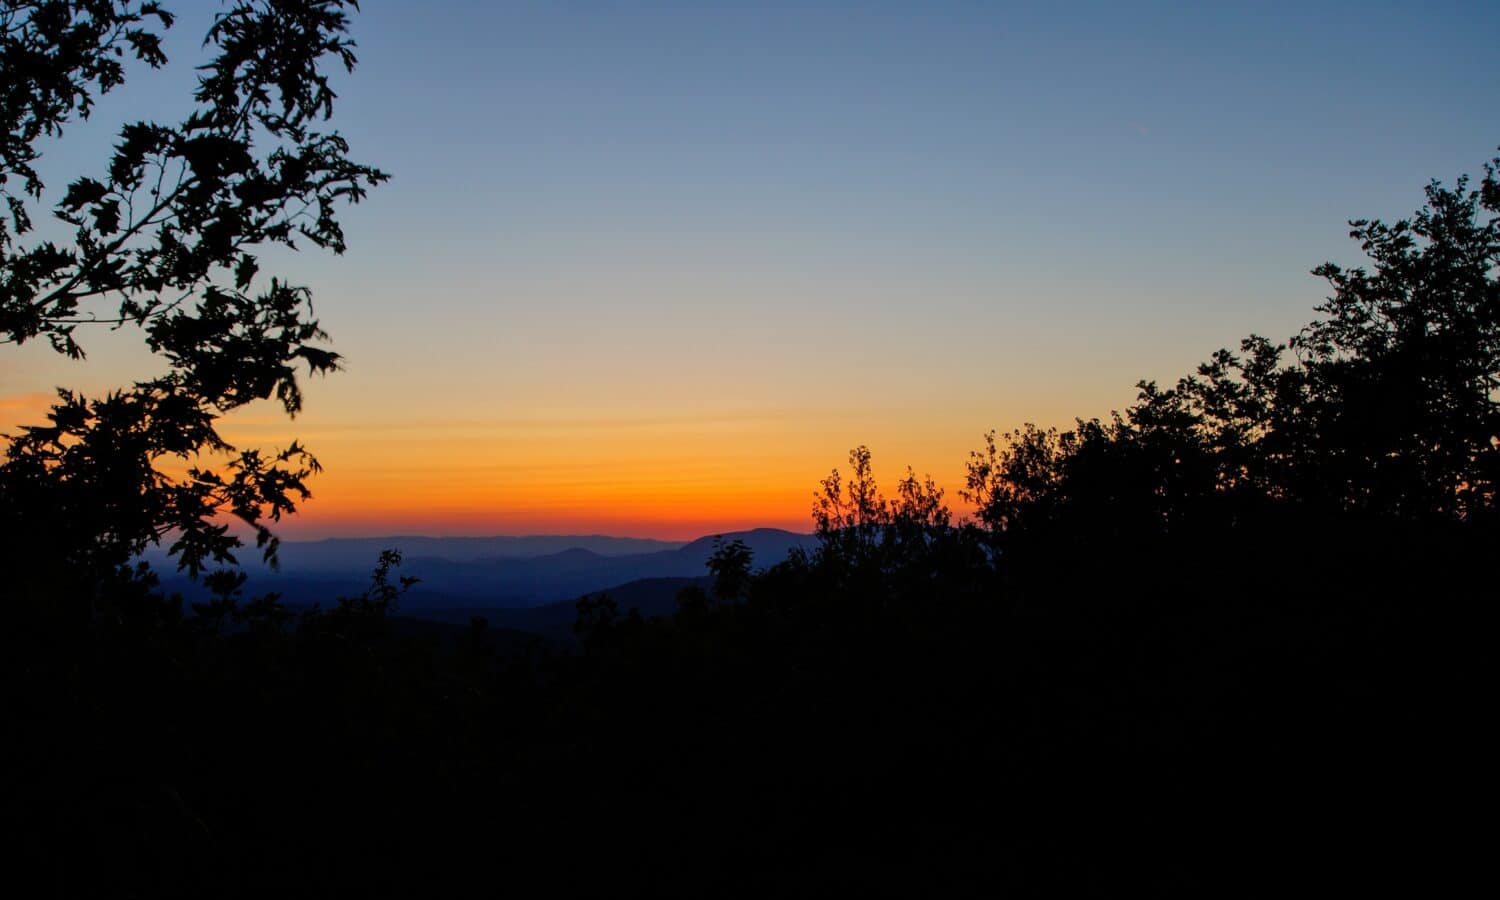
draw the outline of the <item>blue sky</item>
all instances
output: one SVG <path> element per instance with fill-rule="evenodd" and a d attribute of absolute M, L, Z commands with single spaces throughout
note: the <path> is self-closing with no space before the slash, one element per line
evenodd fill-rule
<path fill-rule="evenodd" d="M 361 158 L 396 176 L 346 217 L 352 249 L 343 259 L 311 254 L 280 262 L 280 270 L 314 286 L 323 320 L 350 361 L 348 371 L 313 387 L 297 432 L 324 450 L 331 510 L 373 485 L 409 500 L 365 512 L 395 526 L 450 485 L 488 485 L 488 510 L 552 480 L 631 495 L 668 491 L 685 505 L 728 510 L 741 497 L 745 521 L 788 506 L 783 521 L 802 520 L 815 479 L 862 441 L 892 467 L 909 462 L 951 483 L 985 429 L 1103 414 L 1130 401 L 1136 378 L 1172 379 L 1251 330 L 1284 339 L 1308 319 L 1324 288 L 1307 272 L 1322 261 L 1359 262 L 1345 219 L 1409 215 L 1426 180 L 1477 171 L 1500 143 L 1500 4 L 615 4 L 367 1 L 354 26 L 362 66 L 339 83 L 337 123 Z M 118 120 L 182 109 L 185 68 L 137 79 L 52 155 L 59 172 L 89 159 Z M 103 344 L 88 372 L 32 352 L 0 369 L 0 391 L 19 394 L 69 382 L 96 389 L 146 361 Z M 546 520 L 543 498 L 473 523 L 469 530 L 526 530 Z M 212 7 L 204 3 L 183 19 L 171 47 L 187 63 Z M 620 514 L 615 531 L 673 530 Z M 431 441 L 406 447 L 395 437 L 416 427 Z"/>

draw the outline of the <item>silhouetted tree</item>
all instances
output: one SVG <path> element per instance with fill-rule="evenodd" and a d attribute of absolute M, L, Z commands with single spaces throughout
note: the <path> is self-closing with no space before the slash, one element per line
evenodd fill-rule
<path fill-rule="evenodd" d="M 876 543 L 879 531 L 887 519 L 888 507 L 873 478 L 870 450 L 861 445 L 849 452 L 850 475 L 847 485 L 836 468 L 821 483 L 821 491 L 815 495 L 813 517 L 820 540 L 824 543 L 837 542 L 851 557 L 869 553 Z"/>
<path fill-rule="evenodd" d="M 920 593 L 933 586 L 931 579 L 965 575 L 969 567 L 979 561 L 967 530 L 955 528 L 941 488 L 929 477 L 919 479 L 910 467 L 898 484 L 895 498 L 887 498 L 874 480 L 870 450 L 862 446 L 849 451 L 850 472 L 847 482 L 836 468 L 821 484 L 821 491 L 815 494 L 813 514 L 819 546 L 810 557 L 794 553 L 783 567 L 817 569 L 840 585 L 839 590 L 865 594 L 870 599 Z"/>
<path fill-rule="evenodd" d="M 1329 262 L 1316 270 L 1335 290 L 1318 311 L 1324 315 L 1291 341 L 1305 374 L 1309 429 L 1301 436 L 1308 461 L 1323 470 L 1316 486 L 1350 509 L 1406 517 L 1466 518 L 1494 515 L 1500 463 L 1500 189 L 1498 157 L 1487 165 L 1478 190 L 1461 177 L 1451 189 L 1433 181 L 1426 189 L 1427 204 L 1412 217 L 1389 225 L 1379 221 L 1353 220 L 1351 234 L 1371 260 L 1371 268 L 1344 269 Z"/>
<path fill-rule="evenodd" d="M 353 44 L 346 36 L 353 0 L 238 0 L 216 16 L 204 42 L 213 54 L 199 69 L 193 113 L 174 126 L 140 120 L 126 125 L 103 172 L 75 179 L 52 205 L 52 215 L 73 231 L 71 243 L 24 242 L 46 188 L 36 168 L 38 139 L 61 135 L 126 77 L 125 53 L 154 68 L 165 63 L 160 37 L 174 18 L 157 2 L 46 0 L 0 4 L 0 184 L 10 216 L 0 223 L 0 334 L 8 344 L 45 338 L 57 352 L 83 360 L 85 329 L 137 327 L 167 372 L 94 400 L 63 389 L 46 425 L 28 427 L 12 438 L 0 471 L 0 506 L 9 552 L 35 580 L 34 592 L 128 576 L 122 567 L 147 545 L 170 536 L 179 565 L 195 575 L 210 563 L 232 562 L 239 542 L 221 516 L 227 514 L 251 527 L 267 560 L 276 561 L 272 524 L 308 495 L 306 480 L 319 466 L 298 442 L 271 452 L 233 448 L 216 430 L 221 415 L 256 400 L 274 398 L 290 416 L 303 407 L 298 370 L 320 375 L 338 368 L 338 355 L 325 347 L 308 288 L 260 275 L 256 249 L 276 245 L 294 248 L 302 240 L 340 254 L 346 245 L 335 211 L 341 202 L 356 202 L 386 174 L 349 160 L 346 140 L 320 126 L 332 113 L 334 97 L 325 63 L 354 68 Z"/>
<path fill-rule="evenodd" d="M 325 640 L 332 639 L 347 643 L 366 645 L 381 638 L 386 631 L 388 614 L 395 610 L 398 602 L 420 579 L 412 576 L 400 576 L 392 581 L 392 570 L 401 565 L 402 557 L 399 550 L 389 549 L 381 551 L 371 575 L 370 584 L 358 595 L 338 598 L 336 605 L 327 611 L 317 606 L 303 613 L 298 630 L 304 636 Z M 221 577 L 226 573 L 222 570 L 208 575 L 208 579 Z M 244 573 L 234 572 L 242 584 L 244 580 Z M 251 605 L 246 611 L 237 613 L 242 617 L 254 609 Z"/>
<path fill-rule="evenodd" d="M 1425 208 L 1393 225 L 1360 219 L 1349 224 L 1373 266 L 1346 270 L 1331 263 L 1314 270 L 1334 288 L 1318 319 L 1284 346 L 1252 334 L 1236 352 L 1221 350 L 1169 390 L 1142 381 L 1135 404 L 1109 421 L 1079 420 L 1075 428 L 1061 433 L 1028 427 L 971 455 L 965 494 L 996 545 L 1013 544 L 1029 533 L 1137 537 L 1221 525 L 1256 517 L 1274 505 L 1333 515 L 1348 513 L 1407 521 L 1474 521 L 1496 515 L 1496 481 L 1500 474 L 1500 183 L 1495 159 L 1476 190 L 1462 177 L 1452 189 L 1435 182 L 1427 187 Z"/>
<path fill-rule="evenodd" d="M 713 585 L 714 596 L 725 602 L 739 599 L 744 596 L 750 582 L 753 553 L 743 540 L 736 539 L 726 542 L 721 535 L 714 540 L 712 553 L 707 563 L 707 567 L 714 580 Z"/>

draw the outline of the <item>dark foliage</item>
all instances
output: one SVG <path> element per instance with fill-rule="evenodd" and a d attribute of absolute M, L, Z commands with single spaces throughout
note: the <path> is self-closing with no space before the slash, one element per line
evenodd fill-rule
<path fill-rule="evenodd" d="M 339 356 L 325 347 L 308 289 L 259 275 L 256 249 L 304 241 L 340 253 L 346 245 L 335 212 L 387 176 L 347 158 L 348 145 L 337 132 L 319 130 L 335 99 L 324 64 L 354 67 L 353 45 L 346 37 L 348 0 L 239 0 L 217 15 L 204 43 L 213 55 L 200 67 L 193 114 L 176 126 L 142 121 L 126 124 L 102 174 L 77 178 L 52 205 L 52 214 L 74 234 L 70 244 L 24 241 L 32 231 L 31 206 L 43 202 L 45 188 L 34 166 L 38 138 L 58 135 L 126 77 L 129 57 L 154 67 L 165 63 L 160 36 L 174 18 L 155 1 L 47 0 L 0 3 L 0 114 L 7 129 L 0 150 L 0 186 L 10 217 L 0 221 L 0 339 L 14 345 L 41 338 L 69 357 L 84 358 L 84 330 L 135 327 L 168 370 L 160 376 L 93 400 L 62 389 L 48 425 L 31 427 L 12 437 L 0 473 L 0 521 L 7 537 L 0 554 L 6 571 L 24 571 L 48 593 L 67 578 L 91 582 L 116 574 L 148 544 L 168 538 L 181 566 L 195 576 L 208 565 L 232 562 L 240 541 L 223 522 L 226 515 L 251 527 L 266 558 L 275 561 L 276 542 L 268 524 L 293 511 L 318 463 L 299 443 L 270 452 L 232 448 L 215 429 L 221 415 L 259 399 L 274 399 L 290 415 L 302 409 L 298 371 L 319 374 L 337 369 Z M 23 582 L 10 589 L 40 599 Z"/>

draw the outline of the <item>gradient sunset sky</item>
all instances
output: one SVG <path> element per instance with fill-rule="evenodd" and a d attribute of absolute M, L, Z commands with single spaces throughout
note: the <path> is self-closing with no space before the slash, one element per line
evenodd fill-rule
<path fill-rule="evenodd" d="M 1345 220 L 1410 214 L 1427 180 L 1478 171 L 1500 141 L 1500 3 L 1099 4 L 613 4 L 366 0 L 354 26 L 361 68 L 340 80 L 336 122 L 359 158 L 395 176 L 345 215 L 349 254 L 264 255 L 264 269 L 308 284 L 347 371 L 309 385 L 306 414 L 291 422 L 266 403 L 234 416 L 226 432 L 247 444 L 303 439 L 328 468 L 285 536 L 594 532 L 680 538 L 764 524 L 806 530 L 812 489 L 856 444 L 869 444 L 888 483 L 909 464 L 956 490 L 967 454 L 990 428 L 1066 424 L 1128 405 L 1138 378 L 1171 380 L 1252 330 L 1282 340 L 1308 320 L 1325 287 L 1307 271 L 1324 260 L 1359 263 Z M 141 74 L 102 104 L 97 120 L 47 147 L 52 184 L 103 166 L 110 135 L 126 118 L 180 118 L 212 3 L 177 1 L 169 70 Z M 156 371 L 135 333 L 86 337 L 89 363 L 73 364 L 35 345 L 0 356 L 0 423 L 33 422 L 56 384 L 96 392 Z"/>

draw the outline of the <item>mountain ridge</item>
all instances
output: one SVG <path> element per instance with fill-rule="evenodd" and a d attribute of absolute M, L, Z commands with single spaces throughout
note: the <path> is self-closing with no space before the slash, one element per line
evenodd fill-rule
<path fill-rule="evenodd" d="M 281 571 L 273 572 L 262 566 L 247 566 L 250 577 L 244 590 L 247 596 L 276 591 L 291 605 L 330 604 L 338 597 L 356 594 L 363 590 L 379 552 L 373 547 L 403 549 L 404 560 L 398 574 L 419 579 L 415 587 L 402 598 L 403 613 L 419 617 L 428 609 L 529 608 L 572 600 L 630 583 L 656 579 L 695 579 L 707 574 L 706 565 L 717 539 L 743 541 L 751 550 L 754 568 L 764 568 L 784 560 L 795 548 L 811 549 L 815 536 L 771 528 L 760 528 L 701 537 L 671 549 L 608 556 L 586 547 L 571 547 L 543 555 L 523 557 L 501 556 L 453 560 L 439 556 L 414 555 L 396 542 L 380 538 L 361 539 L 371 552 L 340 563 L 300 564 L 295 553 L 284 556 Z M 195 599 L 205 594 L 202 587 L 178 575 L 167 575 L 163 586 Z"/>

